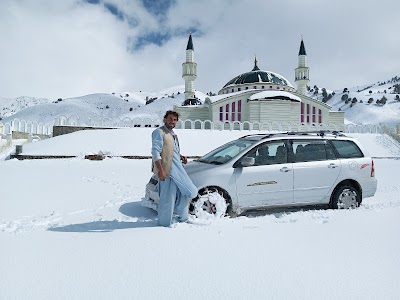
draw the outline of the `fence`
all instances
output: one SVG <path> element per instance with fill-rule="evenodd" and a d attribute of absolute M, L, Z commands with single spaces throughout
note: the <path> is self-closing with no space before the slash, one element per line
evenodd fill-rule
<path fill-rule="evenodd" d="M 4 123 L 4 124 L 0 122 L 0 134 L 1 134 L 5 135 L 10 134 L 14 131 L 27 133 L 30 134 L 34 134 L 51 135 L 52 133 L 52 127 L 53 125 L 34 122 L 22 120 L 15 118 L 17 119 L 15 119 L 8 123 Z"/>
<path fill-rule="evenodd" d="M 222 122 L 218 121 L 213 123 L 211 120 L 185 120 L 179 120 L 175 128 L 182 129 L 219 130 L 255 130 L 278 131 L 299 131 L 322 130 L 340 131 L 347 133 L 385 133 L 399 140 L 400 128 L 400 124 L 395 127 L 390 127 L 384 124 L 374 125 L 340 124 L 319 124 L 315 123 L 309 124 L 299 123 L 273 122 L 269 123 L 251 122 L 246 121 L 241 123 L 237 121 L 233 122 L 228 121 Z M 163 124 L 162 119 L 140 118 L 138 117 L 131 119 L 127 117 L 122 119 L 118 118 L 100 118 L 102 117 L 91 118 L 87 117 L 81 118 L 74 116 L 67 117 L 65 116 L 59 116 L 54 120 L 54 125 L 63 126 L 82 126 L 116 128 L 147 127 L 157 127 Z M 18 119 L 15 119 L 9 123 L 0 124 L 0 132 L 4 137 L 14 131 L 25 132 L 31 134 L 35 134 L 52 135 L 52 127 L 53 125 L 27 121 Z"/>

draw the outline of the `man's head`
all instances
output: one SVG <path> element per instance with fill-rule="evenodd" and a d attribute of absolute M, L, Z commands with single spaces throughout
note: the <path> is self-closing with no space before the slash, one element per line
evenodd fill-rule
<path fill-rule="evenodd" d="M 177 120 L 178 122 L 179 115 L 178 113 L 174 111 L 168 110 L 165 115 L 164 118 L 164 123 L 166 127 L 170 130 L 172 130 L 176 125 Z"/>

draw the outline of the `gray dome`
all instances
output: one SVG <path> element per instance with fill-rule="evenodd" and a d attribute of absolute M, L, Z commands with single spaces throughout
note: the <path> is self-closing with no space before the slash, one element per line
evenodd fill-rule
<path fill-rule="evenodd" d="M 292 86 L 287 79 L 280 75 L 269 71 L 264 71 L 259 69 L 257 65 L 257 60 L 255 60 L 255 65 L 252 71 L 248 72 L 242 74 L 237 76 L 228 82 L 223 88 L 227 87 L 231 85 L 238 85 L 250 83 L 270 83 L 282 85 L 292 87 Z"/>

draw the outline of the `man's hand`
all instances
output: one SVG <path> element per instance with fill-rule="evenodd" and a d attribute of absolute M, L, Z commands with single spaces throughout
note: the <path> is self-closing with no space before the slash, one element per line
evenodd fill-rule
<path fill-rule="evenodd" d="M 167 177 L 163 169 L 159 169 L 158 174 L 158 176 L 159 180 L 164 181 L 166 178 Z"/>
<path fill-rule="evenodd" d="M 181 161 L 183 164 L 187 164 L 187 158 L 185 156 L 181 155 L 180 156 Z"/>
<path fill-rule="evenodd" d="M 162 160 L 159 160 L 155 162 L 156 165 L 158 169 L 158 174 L 157 174 L 159 179 L 162 181 L 164 181 L 166 178 L 167 177 L 165 172 L 162 166 L 161 161 Z"/>

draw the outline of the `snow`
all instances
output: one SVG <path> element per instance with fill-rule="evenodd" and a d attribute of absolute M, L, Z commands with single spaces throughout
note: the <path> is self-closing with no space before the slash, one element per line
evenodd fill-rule
<path fill-rule="evenodd" d="M 262 91 L 264 92 L 257 93 L 249 97 L 250 100 L 258 100 L 256 99 L 262 100 L 263 98 L 267 98 L 280 96 L 287 97 L 294 100 L 301 102 L 301 99 L 298 97 L 290 93 L 283 91 Z"/>
<path fill-rule="evenodd" d="M 400 146 L 389 137 L 375 134 L 353 134 L 368 148 L 371 156 L 384 158 L 375 159 L 375 171 L 379 189 L 374 197 L 365 199 L 361 207 L 353 210 L 306 210 L 274 212 L 252 212 L 236 218 L 209 219 L 210 225 L 176 224 L 171 228 L 158 227 L 156 213 L 140 205 L 145 186 L 151 176 L 149 159 L 137 160 L 111 158 L 100 161 L 89 161 L 80 157 L 61 160 L 16 160 L 0 161 L 0 299 L 269 299 L 273 298 L 318 299 L 358 298 L 363 299 L 396 299 L 400 293 L 400 261 L 398 257 L 400 242 L 398 231 L 400 224 L 400 184 L 398 178 Z M 80 154 L 90 152 L 104 151 L 113 154 L 129 154 L 150 155 L 150 128 L 134 128 L 130 129 L 85 131 L 24 145 L 24 153 Z M 247 132 L 178 130 L 183 155 L 200 155 L 212 148 Z"/>

